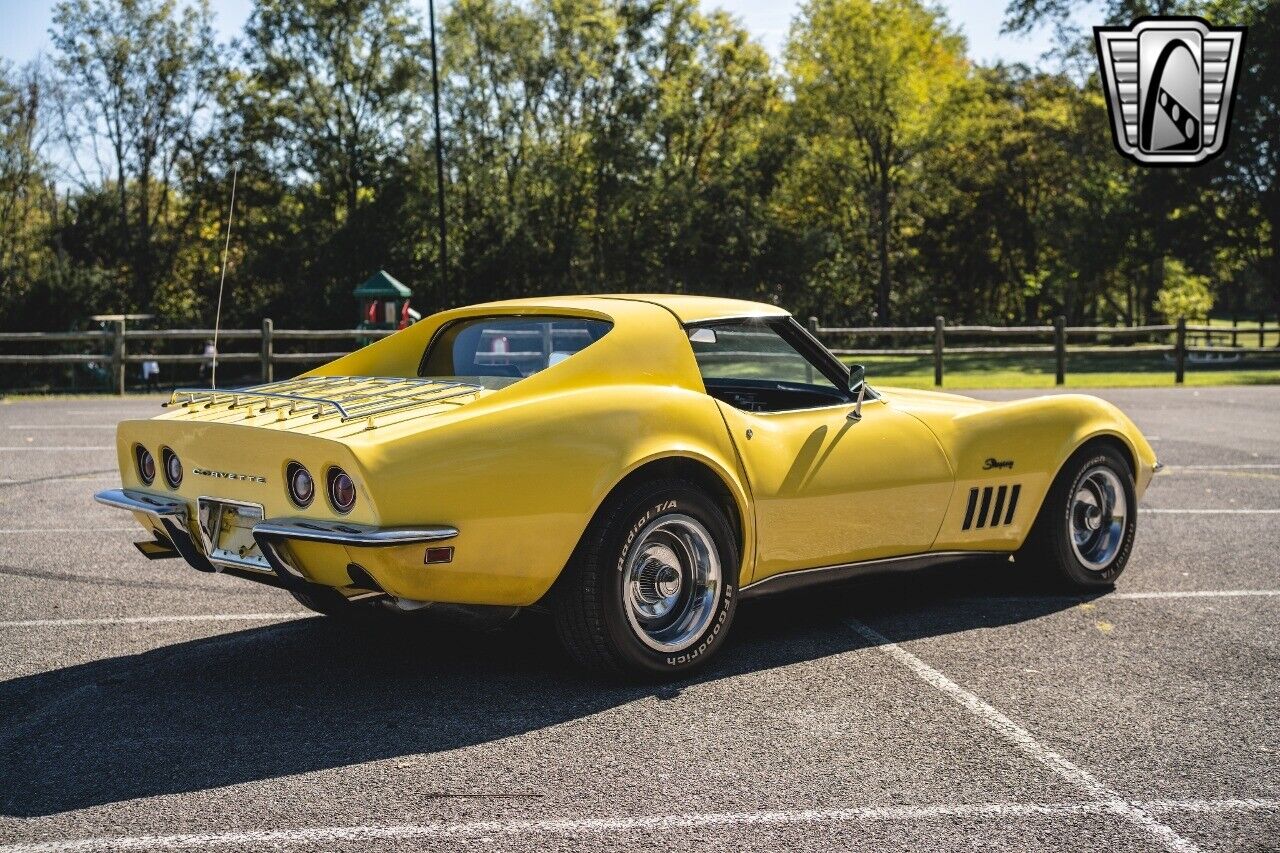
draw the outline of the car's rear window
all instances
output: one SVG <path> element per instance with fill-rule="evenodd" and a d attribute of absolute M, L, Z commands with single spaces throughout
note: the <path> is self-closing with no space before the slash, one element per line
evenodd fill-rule
<path fill-rule="evenodd" d="M 421 377 L 474 381 L 489 388 L 504 387 L 556 364 L 600 339 L 613 325 L 606 321 L 586 318 L 551 316 L 517 316 L 507 315 L 460 320 L 448 325 L 433 339 L 424 355 L 419 371 Z"/>

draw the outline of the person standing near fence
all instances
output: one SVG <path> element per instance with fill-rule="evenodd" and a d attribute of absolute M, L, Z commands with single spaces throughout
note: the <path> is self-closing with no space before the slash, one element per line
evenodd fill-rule
<path fill-rule="evenodd" d="M 152 359 L 148 359 L 143 362 L 141 368 L 142 377 L 146 390 L 151 391 L 159 391 L 158 378 L 160 370 L 158 362 Z"/>
<path fill-rule="evenodd" d="M 212 340 L 206 340 L 203 350 L 203 355 L 204 359 L 200 365 L 200 378 L 202 381 L 212 374 L 216 361 L 216 349 Z"/>

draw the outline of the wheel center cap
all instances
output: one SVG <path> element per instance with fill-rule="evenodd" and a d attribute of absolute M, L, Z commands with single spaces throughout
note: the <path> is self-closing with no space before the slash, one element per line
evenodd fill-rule
<path fill-rule="evenodd" d="M 674 567 L 668 565 L 662 567 L 658 574 L 656 581 L 656 588 L 659 594 L 664 598 L 670 598 L 676 595 L 680 591 L 681 583 L 681 579 L 679 571 Z"/>
<path fill-rule="evenodd" d="M 1098 530 L 1102 524 L 1102 511 L 1100 507 L 1096 505 L 1091 505 L 1086 508 L 1084 515 L 1084 521 L 1089 530 Z"/>

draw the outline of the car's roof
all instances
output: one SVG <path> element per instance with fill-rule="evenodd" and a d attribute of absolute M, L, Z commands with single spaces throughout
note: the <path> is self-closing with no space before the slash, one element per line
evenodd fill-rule
<path fill-rule="evenodd" d="M 595 300 L 616 300 L 647 303 L 659 306 L 671 312 L 682 323 L 698 323 L 721 319 L 743 317 L 789 317 L 789 312 L 773 305 L 743 300 L 682 294 L 600 294 L 595 295 L 537 297 L 488 303 L 487 307 L 533 308 L 575 307 L 585 309 L 597 308 L 601 304 Z"/>

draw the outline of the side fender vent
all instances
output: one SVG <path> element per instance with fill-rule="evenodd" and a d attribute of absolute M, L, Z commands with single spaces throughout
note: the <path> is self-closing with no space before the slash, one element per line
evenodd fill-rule
<path fill-rule="evenodd" d="M 1016 484 L 1011 487 L 1006 485 L 996 487 L 970 488 L 962 530 L 967 530 L 1010 525 L 1014 517 L 1021 488 L 1020 484 Z"/>

